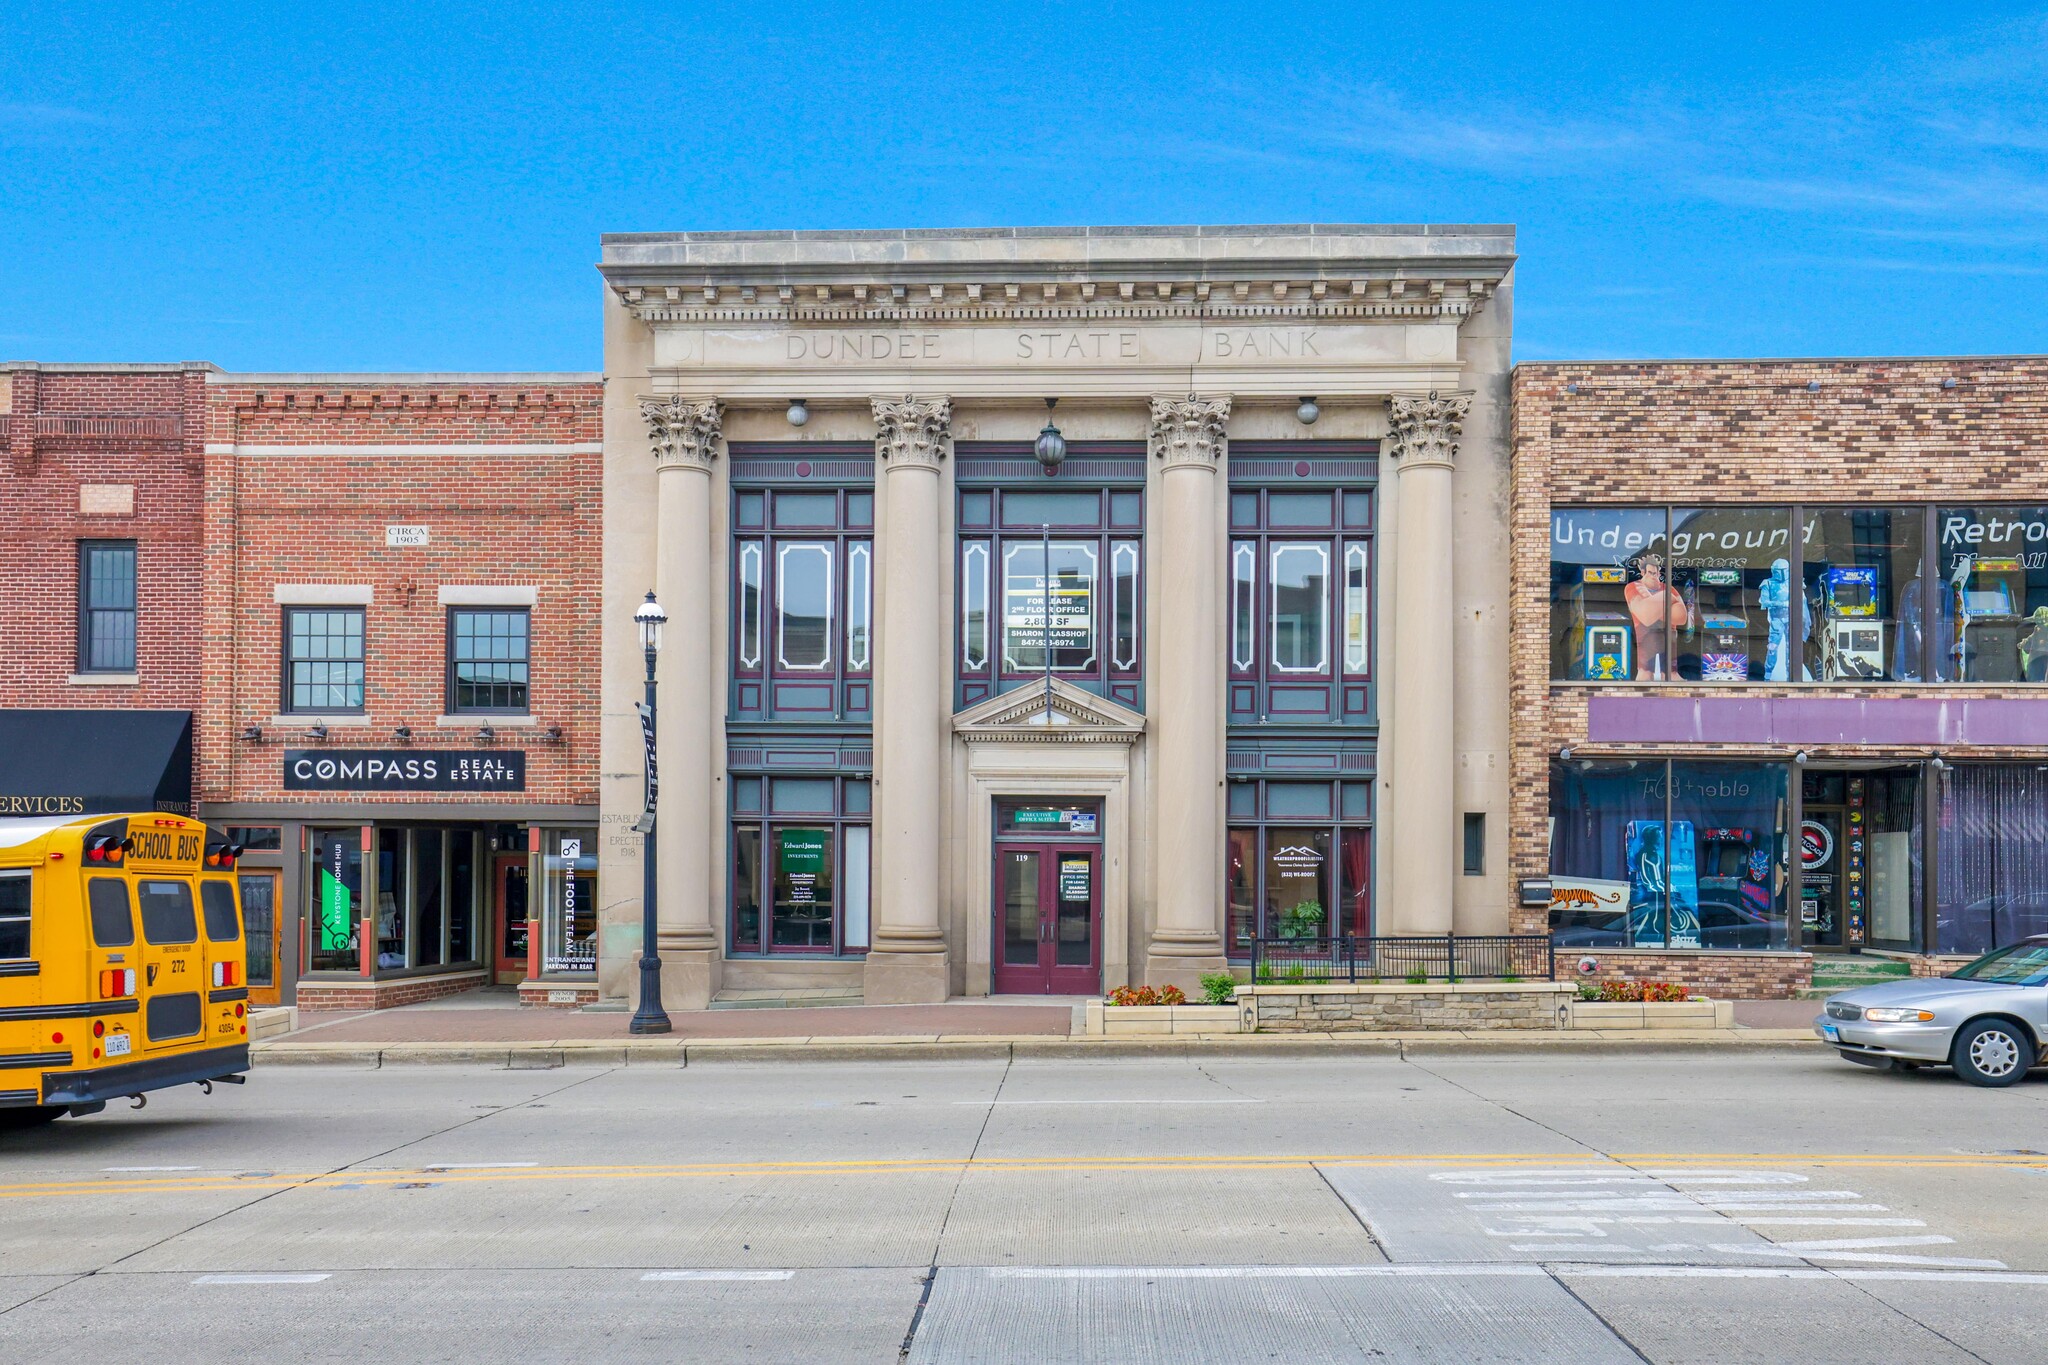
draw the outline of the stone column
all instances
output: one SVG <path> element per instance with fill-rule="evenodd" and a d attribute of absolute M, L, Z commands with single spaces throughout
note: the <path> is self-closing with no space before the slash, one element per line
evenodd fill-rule
<path fill-rule="evenodd" d="M 1170 568 L 1161 586 L 1152 675 L 1158 696 L 1155 773 L 1158 793 L 1157 914 L 1143 975 L 1147 985 L 1176 985 L 1196 997 L 1201 973 L 1223 969 L 1223 861 L 1220 795 L 1223 772 L 1221 694 L 1223 668 L 1221 568 L 1224 546 L 1218 515 L 1219 461 L 1223 458 L 1230 397 L 1154 397 L 1148 440 L 1152 458 L 1161 464 L 1160 561 Z"/>
<path fill-rule="evenodd" d="M 880 599 L 876 650 L 878 715 L 873 822 L 876 842 L 872 943 L 864 965 L 863 994 L 868 1004 L 944 1002 L 951 988 L 940 901 L 941 830 L 950 671 L 938 593 L 945 567 L 941 512 L 942 468 L 950 437 L 950 399 L 878 398 L 871 400 L 887 506 L 878 549 Z"/>
<path fill-rule="evenodd" d="M 712 740 L 720 693 L 712 674 L 715 657 L 713 555 L 723 550 L 711 543 L 713 468 L 722 434 L 722 405 L 715 399 L 675 396 L 641 400 L 657 469 L 657 543 L 654 590 L 668 618 L 658 665 L 657 759 L 662 780 L 656 826 L 659 943 L 665 1007 L 674 1010 L 704 1009 L 718 989 L 720 968 L 713 849 L 724 822 L 714 800 L 722 761 Z"/>
<path fill-rule="evenodd" d="M 1454 708 L 1454 614 L 1453 471 L 1470 393 L 1390 396 L 1387 453 L 1398 467 L 1397 549 L 1391 685 L 1394 715 L 1391 801 L 1382 823 L 1383 845 L 1391 859 L 1389 903 L 1379 916 L 1382 934 L 1438 934 L 1452 932 L 1456 844 Z"/>

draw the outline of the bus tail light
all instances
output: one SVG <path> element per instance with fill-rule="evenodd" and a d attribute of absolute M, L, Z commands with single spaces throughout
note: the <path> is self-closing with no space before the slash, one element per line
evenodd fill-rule
<path fill-rule="evenodd" d="M 235 964 L 228 962 L 215 962 L 212 967 L 213 986 L 217 988 L 232 986 L 236 984 L 237 973 Z"/>
<path fill-rule="evenodd" d="M 124 841 L 110 836 L 98 836 L 89 841 L 86 848 L 86 860 L 92 862 L 118 866 L 122 863 L 125 855 Z"/>
<path fill-rule="evenodd" d="M 102 970 L 100 974 L 100 995 L 104 1000 L 132 996 L 135 992 L 136 972 L 131 968 L 114 968 Z"/>

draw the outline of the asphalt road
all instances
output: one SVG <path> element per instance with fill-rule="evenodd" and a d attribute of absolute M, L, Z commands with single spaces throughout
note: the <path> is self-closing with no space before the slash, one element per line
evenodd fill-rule
<path fill-rule="evenodd" d="M 602 1361 L 1227 1362 L 1268 1361 L 2043 1361 L 2048 1351 L 2048 1154 L 2048 1074 L 2008 1091 L 1974 1090 L 1937 1073 L 1896 1076 L 1855 1069 L 1819 1051 L 1641 1053 L 741 1064 L 537 1072 L 428 1067 L 259 1069 L 248 1085 L 0 1136 L 0 1361 Z"/>

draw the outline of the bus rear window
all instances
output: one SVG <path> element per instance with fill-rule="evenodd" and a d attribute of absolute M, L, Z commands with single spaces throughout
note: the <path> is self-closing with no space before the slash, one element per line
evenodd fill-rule
<path fill-rule="evenodd" d="M 138 884 L 143 934 L 147 943 L 159 945 L 187 944 L 197 940 L 197 927 L 190 884 L 182 881 L 146 880 Z"/>
<path fill-rule="evenodd" d="M 134 944 L 134 926 L 128 884 L 120 878 L 93 878 L 88 885 L 88 899 L 94 942 L 102 947 L 124 947 Z"/>
<path fill-rule="evenodd" d="M 222 881 L 203 881 L 201 885 L 201 901 L 207 936 L 213 942 L 232 942 L 239 938 L 240 931 L 232 886 Z"/>
<path fill-rule="evenodd" d="M 27 872 L 0 875 L 0 959 L 26 959 L 31 953 L 30 914 L 30 878 Z"/>

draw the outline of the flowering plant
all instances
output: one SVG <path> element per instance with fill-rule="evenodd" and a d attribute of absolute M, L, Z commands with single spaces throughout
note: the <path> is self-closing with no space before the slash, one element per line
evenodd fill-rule
<path fill-rule="evenodd" d="M 1123 986 L 1112 991 L 1107 998 L 1107 1004 L 1118 1006 L 1149 1005 L 1181 1005 L 1186 1003 L 1185 993 L 1177 986 L 1169 985 L 1158 989 L 1148 986 Z"/>
<path fill-rule="evenodd" d="M 1604 1002 L 1681 1002 L 1690 999 L 1689 989 L 1684 986 L 1667 982 L 1610 980 L 1602 983 L 1598 989 L 1597 999 Z"/>

